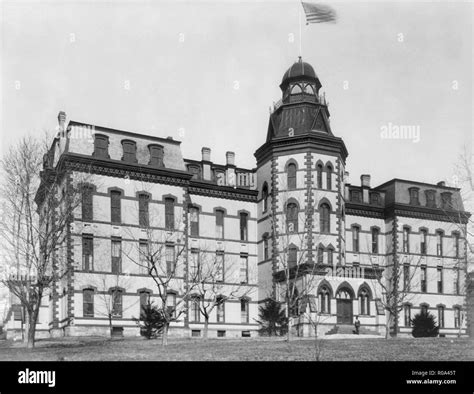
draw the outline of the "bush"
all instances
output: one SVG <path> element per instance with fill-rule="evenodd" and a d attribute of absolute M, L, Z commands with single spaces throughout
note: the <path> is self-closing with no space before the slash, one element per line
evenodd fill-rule
<path fill-rule="evenodd" d="M 285 310 L 282 309 L 282 304 L 270 298 L 268 298 L 264 301 L 264 305 L 259 307 L 259 318 L 261 319 L 256 321 L 262 326 L 259 330 L 260 335 L 267 336 L 280 336 L 286 334 L 288 326 L 288 320 L 286 316 Z"/>
<path fill-rule="evenodd" d="M 433 315 L 429 313 L 420 313 L 414 316 L 412 320 L 413 329 L 412 332 L 413 337 L 417 338 L 420 337 L 434 337 L 438 336 L 439 330 L 439 326 L 436 325 L 435 318 Z"/>
<path fill-rule="evenodd" d="M 139 325 L 140 329 L 140 334 L 148 339 L 156 338 L 156 337 L 162 330 L 164 326 L 165 322 L 161 311 L 152 303 L 148 302 L 147 304 L 142 307 L 142 311 L 139 319 L 134 318 L 135 322 Z"/>

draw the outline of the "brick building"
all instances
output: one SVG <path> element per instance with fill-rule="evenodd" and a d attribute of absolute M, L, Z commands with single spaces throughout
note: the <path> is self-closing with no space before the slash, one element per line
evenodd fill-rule
<path fill-rule="evenodd" d="M 139 330 L 134 322 L 144 295 L 156 300 L 157 289 L 152 279 L 138 266 L 140 242 L 147 242 L 147 235 L 141 217 L 145 211 L 157 232 L 163 234 L 174 233 L 162 243 L 174 251 L 182 246 L 183 271 L 177 272 L 169 300 L 175 304 L 190 281 L 189 276 L 200 255 L 220 256 L 228 270 L 220 286 L 224 295 L 226 286 L 239 286 L 209 318 L 210 336 L 256 336 L 259 303 L 270 296 L 283 301 L 288 282 L 303 294 L 292 320 L 292 329 L 300 335 L 313 335 L 312 321 L 318 321 L 317 329 L 321 333 L 352 325 L 357 315 L 366 331 L 384 335 L 387 316 L 383 299 L 387 289 L 398 285 L 404 301 L 392 328 L 402 334 L 410 334 L 410 319 L 420 311 L 432 311 L 439 322 L 441 335 L 465 333 L 465 241 L 463 237 L 467 216 L 458 189 L 446 186 L 443 182 L 434 185 L 415 181 L 395 179 L 374 187 L 370 182 L 370 175 L 362 175 L 360 185 L 348 185 L 346 163 L 348 152 L 343 140 L 330 127 L 330 113 L 324 96 L 320 95 L 321 82 L 311 66 L 300 59 L 284 75 L 281 83 L 282 97 L 271 114 L 265 143 L 256 150 L 256 169 L 238 168 L 233 152 L 227 152 L 225 164 L 212 162 L 210 148 L 202 148 L 202 161 L 183 159 L 178 141 L 71 121 L 66 125 L 64 112 L 59 115 L 60 131 L 52 146 L 43 171 L 65 169 L 66 175 L 58 188 L 58 193 L 74 184 L 87 188 L 89 198 L 74 212 L 64 254 L 57 256 L 58 262 L 69 268 L 69 273 L 45 300 L 39 328 L 45 332 L 63 335 L 85 335 L 108 332 L 108 319 L 98 313 L 101 295 L 116 293 L 113 321 L 114 331 L 136 336 Z M 204 323 L 190 301 L 186 300 L 182 319 L 172 324 L 172 332 L 178 335 L 200 335 Z M 306 267 L 287 281 L 287 273 L 301 265 Z M 310 291 L 305 291 L 305 284 L 312 283 Z M 400 272 L 396 278 L 390 272 Z"/>

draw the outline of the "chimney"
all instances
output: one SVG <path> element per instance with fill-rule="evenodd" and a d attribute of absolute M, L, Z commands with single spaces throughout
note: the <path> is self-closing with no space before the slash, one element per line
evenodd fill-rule
<path fill-rule="evenodd" d="M 229 166 L 235 166 L 235 153 L 233 152 L 228 151 L 227 153 L 226 151 L 226 164 Z"/>
<path fill-rule="evenodd" d="M 437 183 L 437 186 L 442 186 L 442 187 L 446 186 L 446 185 L 445 181 L 441 181 Z"/>
<path fill-rule="evenodd" d="M 65 130 L 66 114 L 64 111 L 60 111 L 58 115 L 58 121 L 59 127 L 61 132 Z"/>
<path fill-rule="evenodd" d="M 202 161 L 206 161 L 210 162 L 211 160 L 210 156 L 211 154 L 211 149 L 207 147 L 203 147 L 201 151 L 202 153 Z"/>
<path fill-rule="evenodd" d="M 361 186 L 364 187 L 370 188 L 370 175 L 366 174 L 362 174 L 360 178 L 361 178 Z"/>

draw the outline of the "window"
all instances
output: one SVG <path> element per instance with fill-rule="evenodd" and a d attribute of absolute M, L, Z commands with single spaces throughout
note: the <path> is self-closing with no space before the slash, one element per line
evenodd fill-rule
<path fill-rule="evenodd" d="M 248 283 L 248 257 L 244 255 L 241 255 L 240 258 L 240 283 Z"/>
<path fill-rule="evenodd" d="M 84 185 L 82 188 L 82 220 L 85 221 L 92 221 L 93 219 L 93 187 L 89 185 Z"/>
<path fill-rule="evenodd" d="M 266 212 L 268 208 L 268 187 L 267 183 L 264 183 L 262 190 L 263 211 L 264 212 Z"/>
<path fill-rule="evenodd" d="M 427 252 L 427 230 L 425 229 L 421 229 L 420 232 L 420 250 L 421 254 L 425 255 Z"/>
<path fill-rule="evenodd" d="M 200 337 L 201 335 L 201 330 L 192 330 L 191 333 L 192 333 L 192 337 Z"/>
<path fill-rule="evenodd" d="M 370 300 L 369 291 L 364 288 L 360 291 L 359 296 L 359 311 L 361 315 L 370 315 Z"/>
<path fill-rule="evenodd" d="M 326 180 L 327 186 L 326 184 L 328 190 L 331 190 L 332 188 L 332 172 L 333 170 L 330 164 L 326 168 L 327 173 L 326 174 Z"/>
<path fill-rule="evenodd" d="M 296 203 L 288 203 L 287 206 L 286 210 L 287 232 L 290 233 L 298 232 L 298 207 Z"/>
<path fill-rule="evenodd" d="M 176 294 L 174 293 L 167 293 L 166 300 L 167 312 L 169 316 L 175 318 L 176 316 Z"/>
<path fill-rule="evenodd" d="M 437 270 L 437 292 L 439 293 L 443 293 L 443 271 L 441 267 L 438 267 Z"/>
<path fill-rule="evenodd" d="M 438 231 L 436 232 L 437 244 L 437 256 L 443 256 L 443 235 L 444 235 L 442 231 Z"/>
<path fill-rule="evenodd" d="M 296 173 L 297 171 L 296 166 L 294 163 L 290 163 L 287 167 L 287 180 L 288 188 L 289 190 L 294 189 L 296 189 L 297 184 L 296 179 Z"/>
<path fill-rule="evenodd" d="M 296 84 L 292 87 L 291 92 L 292 96 L 294 94 L 299 94 L 303 93 L 301 86 L 297 84 Z"/>
<path fill-rule="evenodd" d="M 220 252 L 216 252 L 216 281 L 219 282 L 224 282 L 225 278 L 224 271 L 224 253 Z"/>
<path fill-rule="evenodd" d="M 359 203 L 361 202 L 361 198 L 360 191 L 358 190 L 350 190 L 350 201 Z"/>
<path fill-rule="evenodd" d="M 405 291 L 409 291 L 410 289 L 410 268 L 409 264 L 404 264 L 403 267 L 403 288 Z"/>
<path fill-rule="evenodd" d="M 292 245 L 291 244 L 288 250 L 288 268 L 290 269 L 297 266 L 297 250 L 296 246 Z"/>
<path fill-rule="evenodd" d="M 320 223 L 320 232 L 323 233 L 330 233 L 330 208 L 328 204 L 326 203 L 322 203 L 319 209 Z"/>
<path fill-rule="evenodd" d="M 114 289 L 111 291 L 112 295 L 112 316 L 115 317 L 122 317 L 122 291 L 119 289 Z"/>
<path fill-rule="evenodd" d="M 321 246 L 319 246 L 317 252 L 317 263 L 320 265 L 322 265 L 324 260 L 323 261 L 324 252 L 324 248 Z"/>
<path fill-rule="evenodd" d="M 305 86 L 304 91 L 306 94 L 315 95 L 314 91 L 314 87 L 313 89 L 312 85 L 308 84 L 306 85 Z"/>
<path fill-rule="evenodd" d="M 454 241 L 454 254 L 456 258 L 459 258 L 460 256 L 460 237 L 459 233 L 453 233 Z"/>
<path fill-rule="evenodd" d="M 176 266 L 175 247 L 172 245 L 166 245 L 165 248 L 165 253 L 167 274 L 168 278 L 176 275 Z"/>
<path fill-rule="evenodd" d="M 82 269 L 85 271 L 93 271 L 94 267 L 93 262 L 93 236 L 91 235 L 83 235 L 82 238 L 83 249 L 82 250 Z"/>
<path fill-rule="evenodd" d="M 140 291 L 139 294 L 139 315 L 142 319 L 143 309 L 149 303 L 150 299 L 150 292 L 148 291 Z"/>
<path fill-rule="evenodd" d="M 189 270 L 190 280 L 195 280 L 193 281 L 199 280 L 200 273 L 199 260 L 199 252 L 196 250 L 192 250 L 191 253 L 191 257 Z"/>
<path fill-rule="evenodd" d="M 426 206 L 430 208 L 436 208 L 436 191 L 434 190 L 427 190 L 425 191 L 426 201 Z"/>
<path fill-rule="evenodd" d="M 151 267 L 149 261 L 149 249 L 148 242 L 146 241 L 140 241 L 139 244 L 139 270 L 141 274 L 148 274 Z"/>
<path fill-rule="evenodd" d="M 217 337 L 225 337 L 226 335 L 226 331 L 224 330 L 218 330 L 217 333 Z"/>
<path fill-rule="evenodd" d="M 143 227 L 145 227 L 149 225 L 149 195 L 145 194 L 139 194 L 139 225 Z"/>
<path fill-rule="evenodd" d="M 318 295 L 320 307 L 320 312 L 324 314 L 330 314 L 330 292 L 327 286 L 323 285 L 325 286 L 321 286 L 320 291 L 319 289 Z"/>
<path fill-rule="evenodd" d="M 244 212 L 241 212 L 240 215 L 240 240 L 243 241 L 247 241 L 248 239 L 248 214 Z"/>
<path fill-rule="evenodd" d="M 264 260 L 268 260 L 269 258 L 269 241 L 268 236 L 265 236 L 263 239 L 263 254 Z"/>
<path fill-rule="evenodd" d="M 453 289 L 455 294 L 458 295 L 460 294 L 460 270 L 457 268 L 453 268 L 453 279 L 454 277 Z"/>
<path fill-rule="evenodd" d="M 218 297 L 216 300 L 216 307 L 217 321 L 218 323 L 222 323 L 225 322 L 225 301 L 223 297 Z"/>
<path fill-rule="evenodd" d="M 194 207 L 190 207 L 189 209 L 190 217 L 190 233 L 191 237 L 198 237 L 199 235 L 199 212 L 198 208 Z"/>
<path fill-rule="evenodd" d="M 201 169 L 199 166 L 191 165 L 189 166 L 188 167 L 188 171 L 193 175 L 192 178 L 193 179 L 201 179 Z"/>
<path fill-rule="evenodd" d="M 380 195 L 377 193 L 370 193 L 369 198 L 370 196 L 370 204 L 375 205 L 380 205 Z"/>
<path fill-rule="evenodd" d="M 404 325 L 407 327 L 411 327 L 411 305 L 407 304 L 403 306 L 404 310 Z"/>
<path fill-rule="evenodd" d="M 372 253 L 378 254 L 379 252 L 378 240 L 379 238 L 379 229 L 377 228 L 372 228 Z"/>
<path fill-rule="evenodd" d="M 200 298 L 196 296 L 195 296 L 191 298 L 190 307 L 190 322 L 200 322 Z"/>
<path fill-rule="evenodd" d="M 121 222 L 121 193 L 122 192 L 113 190 L 110 194 L 111 196 L 111 222 L 117 224 Z"/>
<path fill-rule="evenodd" d="M 438 306 L 438 324 L 439 328 L 444 328 L 445 326 L 444 317 L 444 313 L 445 309 L 444 306 Z"/>
<path fill-rule="evenodd" d="M 222 210 L 217 210 L 215 211 L 216 215 L 216 238 L 219 239 L 223 239 L 224 237 L 224 211 Z"/>
<path fill-rule="evenodd" d="M 452 204 L 451 193 L 449 192 L 445 192 L 441 193 L 441 199 L 442 209 L 452 209 Z"/>
<path fill-rule="evenodd" d="M 421 279 L 420 283 L 421 287 L 421 292 L 427 293 L 427 281 L 426 283 L 427 277 L 427 268 L 426 266 L 422 266 L 421 269 Z"/>
<path fill-rule="evenodd" d="M 111 245 L 112 246 L 111 251 L 112 260 L 111 267 L 111 272 L 114 274 L 120 274 L 121 272 L 121 240 L 119 239 L 113 239 Z"/>
<path fill-rule="evenodd" d="M 327 264 L 331 266 L 333 265 L 333 249 L 329 248 L 327 251 Z"/>
<path fill-rule="evenodd" d="M 244 299 L 241 299 L 240 303 L 241 305 L 241 322 L 244 323 L 248 323 L 249 321 L 249 304 L 248 300 Z"/>
<path fill-rule="evenodd" d="M 137 162 L 136 153 L 136 142 L 131 140 L 123 140 L 122 142 L 122 146 L 123 152 L 122 161 L 123 161 L 131 163 L 135 163 Z"/>
<path fill-rule="evenodd" d="M 175 224 L 174 212 L 174 208 L 175 200 L 172 198 L 165 198 L 165 226 L 166 230 L 174 230 Z"/>
<path fill-rule="evenodd" d="M 352 229 L 352 238 L 353 252 L 359 253 L 359 241 L 360 227 L 356 226 L 353 226 Z"/>
<path fill-rule="evenodd" d="M 93 156 L 100 158 L 109 158 L 108 150 L 109 140 L 107 136 L 98 134 L 94 134 L 94 149 Z"/>
<path fill-rule="evenodd" d="M 420 305 L 420 313 L 423 315 L 427 315 L 428 313 L 428 305 L 424 304 Z"/>
<path fill-rule="evenodd" d="M 157 145 L 150 145 L 148 146 L 150 155 L 149 165 L 155 167 L 164 167 L 163 159 L 164 155 L 163 146 Z"/>
<path fill-rule="evenodd" d="M 83 292 L 83 316 L 86 317 L 94 317 L 94 290 L 92 289 L 84 289 Z"/>
<path fill-rule="evenodd" d="M 322 174 L 323 168 L 322 164 L 318 164 L 317 167 L 317 188 L 322 189 Z"/>
<path fill-rule="evenodd" d="M 413 188 L 409 188 L 410 204 L 413 205 L 419 205 L 419 188 L 417 188 L 411 187 Z"/>
<path fill-rule="evenodd" d="M 455 328 L 460 328 L 461 324 L 461 309 L 458 307 L 454 307 L 454 324 Z"/>
<path fill-rule="evenodd" d="M 409 244 L 410 228 L 406 227 L 404 227 L 403 230 L 403 252 L 405 253 L 409 253 Z"/>

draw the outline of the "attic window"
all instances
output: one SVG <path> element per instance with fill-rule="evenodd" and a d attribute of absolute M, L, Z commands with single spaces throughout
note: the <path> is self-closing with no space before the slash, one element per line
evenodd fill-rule
<path fill-rule="evenodd" d="M 442 192 L 441 195 L 442 209 L 451 209 L 452 207 L 452 201 L 451 196 L 453 195 L 449 192 Z"/>
<path fill-rule="evenodd" d="M 426 199 L 426 206 L 431 208 L 435 208 L 436 206 L 436 191 L 434 190 L 427 190 L 425 191 Z"/>
<path fill-rule="evenodd" d="M 360 191 L 358 190 L 351 190 L 350 193 L 350 201 L 355 202 L 361 202 L 360 193 Z"/>
<path fill-rule="evenodd" d="M 164 154 L 163 150 L 163 146 L 155 144 L 148 146 L 150 154 L 150 160 L 148 164 L 151 166 L 156 167 L 164 167 L 163 158 Z"/>
<path fill-rule="evenodd" d="M 110 157 L 108 151 L 109 140 L 108 136 L 99 134 L 95 134 L 94 137 L 94 149 L 93 156 L 101 158 L 108 158 Z"/>
<path fill-rule="evenodd" d="M 380 197 L 379 193 L 370 193 L 370 204 L 376 205 L 380 205 Z"/>
<path fill-rule="evenodd" d="M 132 163 L 136 163 L 137 162 L 136 153 L 136 142 L 131 140 L 123 140 L 122 143 L 123 153 L 122 160 L 126 162 Z"/>
<path fill-rule="evenodd" d="M 191 165 L 189 166 L 188 167 L 188 171 L 193 175 L 192 179 L 201 179 L 201 169 L 199 166 L 195 165 Z"/>
<path fill-rule="evenodd" d="M 413 187 L 411 187 L 410 189 L 409 187 L 410 204 L 413 205 L 419 205 L 419 188 Z"/>

